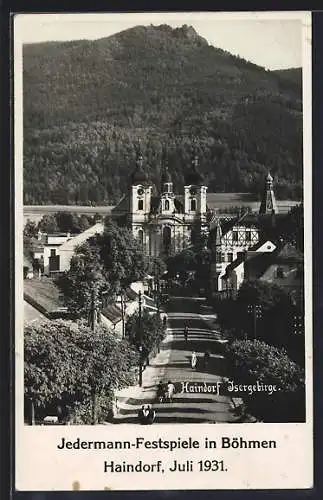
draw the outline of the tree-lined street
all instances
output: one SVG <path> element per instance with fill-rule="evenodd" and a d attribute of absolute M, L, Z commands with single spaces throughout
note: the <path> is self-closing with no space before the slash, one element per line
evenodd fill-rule
<path fill-rule="evenodd" d="M 115 419 L 116 423 L 137 423 L 137 412 L 141 405 L 148 403 L 152 404 L 156 412 L 156 423 L 169 423 L 232 422 L 236 418 L 231 410 L 231 402 L 230 397 L 206 393 L 182 393 L 182 382 L 217 383 L 226 375 L 226 364 L 223 352 L 226 340 L 216 327 L 215 314 L 211 315 L 205 308 L 203 300 L 180 297 L 172 297 L 168 305 L 168 321 L 167 336 L 162 344 L 160 352 L 150 363 L 143 373 L 143 388 L 137 388 L 132 391 L 126 390 L 119 392 L 119 412 Z M 176 391 L 172 402 L 156 402 L 156 396 L 157 386 L 160 380 L 164 382 L 170 381 L 174 383 Z M 203 360 L 204 354 L 208 349 L 211 354 L 207 369 L 203 370 Z M 191 368 L 190 360 L 193 350 L 197 355 L 197 365 L 195 370 Z M 188 341 L 185 341 L 184 333 L 185 325 L 188 325 Z"/>

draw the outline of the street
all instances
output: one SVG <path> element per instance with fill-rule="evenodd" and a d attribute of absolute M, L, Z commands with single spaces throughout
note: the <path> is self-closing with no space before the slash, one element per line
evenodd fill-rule
<path fill-rule="evenodd" d="M 225 340 L 217 328 L 215 315 L 210 313 L 204 304 L 203 299 L 198 299 L 179 297 L 171 297 L 167 307 L 168 321 L 167 335 L 161 347 L 160 353 L 153 359 L 143 373 L 143 388 L 134 388 L 132 393 L 127 390 L 120 391 L 118 396 L 119 406 L 118 414 L 115 419 L 115 423 L 137 423 L 137 412 L 142 404 L 151 403 L 156 412 L 156 418 L 155 423 L 199 423 L 234 422 L 236 418 L 230 409 L 231 403 L 230 397 L 207 393 L 181 393 L 182 382 L 216 383 L 226 376 L 226 365 L 223 350 Z M 176 391 L 172 402 L 156 402 L 156 392 L 159 381 L 165 382 L 170 381 L 174 383 Z M 205 350 L 209 350 L 211 354 L 207 369 L 204 372 L 203 359 Z M 192 350 L 197 353 L 197 365 L 195 371 L 191 367 L 190 361 Z M 188 339 L 186 343 L 184 336 L 184 325 L 188 326 Z"/>

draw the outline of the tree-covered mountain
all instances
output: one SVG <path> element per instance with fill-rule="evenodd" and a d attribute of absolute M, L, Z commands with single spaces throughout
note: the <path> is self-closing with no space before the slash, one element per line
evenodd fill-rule
<path fill-rule="evenodd" d="M 294 87 L 297 88 L 297 86 L 300 90 L 302 86 L 302 68 L 298 67 L 299 68 L 293 68 L 278 70 L 273 71 L 282 79 L 288 80 L 289 84 L 292 83 L 296 86 Z"/>
<path fill-rule="evenodd" d="M 189 167 L 194 136 L 198 139 L 200 170 L 204 173 L 210 192 L 253 192 L 257 195 L 262 192 L 263 177 L 269 168 L 276 179 L 276 193 L 279 198 L 300 198 L 302 190 L 302 104 L 301 87 L 277 74 L 209 45 L 192 27 L 185 26 L 174 29 L 166 25 L 152 26 L 135 27 L 97 41 L 50 42 L 24 46 L 23 88 L 24 110 L 24 200 L 25 204 L 68 203 L 115 203 L 124 192 L 135 161 L 136 149 L 140 140 L 146 170 L 158 189 L 163 151 L 166 146 L 169 166 L 176 190 L 183 187 L 185 170 Z"/>

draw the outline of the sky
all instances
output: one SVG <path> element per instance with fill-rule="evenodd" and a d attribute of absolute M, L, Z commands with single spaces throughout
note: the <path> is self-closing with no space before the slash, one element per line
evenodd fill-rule
<path fill-rule="evenodd" d="M 277 12 L 253 13 L 129 13 L 117 14 L 20 14 L 15 17 L 14 34 L 23 43 L 31 43 L 49 41 L 62 41 L 86 39 L 93 40 L 106 37 L 137 25 L 152 25 L 167 24 L 174 28 L 187 24 L 193 26 L 199 35 L 203 37 L 212 45 L 244 58 L 267 69 L 274 70 L 302 66 L 303 39 L 302 26 L 310 23 L 309 13 L 299 12 Z"/>

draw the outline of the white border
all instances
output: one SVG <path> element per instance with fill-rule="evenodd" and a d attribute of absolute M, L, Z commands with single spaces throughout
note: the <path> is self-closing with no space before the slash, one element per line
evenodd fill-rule
<path fill-rule="evenodd" d="M 16 489 L 24 491 L 71 490 L 74 480 L 80 481 L 82 490 L 101 490 L 105 487 L 120 490 L 159 489 L 237 489 L 310 488 L 313 484 L 313 419 L 312 322 L 312 124 L 311 12 L 188 13 L 91 14 L 20 14 L 15 16 L 14 25 L 15 167 L 15 262 L 16 310 L 15 345 L 16 377 L 15 383 L 16 397 Z M 134 24 L 166 23 L 170 20 L 179 20 L 190 25 L 193 20 L 202 20 L 207 14 L 209 20 L 301 20 L 303 27 L 303 85 L 304 161 L 305 272 L 306 364 L 306 424 L 219 424 L 215 426 L 208 424 L 187 424 L 183 426 L 157 425 L 143 429 L 134 425 L 114 426 L 73 426 L 64 428 L 42 427 L 28 427 L 23 424 L 23 288 L 22 258 L 23 252 L 23 166 L 22 35 L 24 29 L 31 29 L 34 18 L 43 23 L 54 20 L 61 22 L 68 21 L 112 22 L 130 16 Z M 189 435 L 198 439 L 207 435 L 215 439 L 221 436 L 242 436 L 246 439 L 276 439 L 280 445 L 278 450 L 237 450 L 217 451 L 230 461 L 229 472 L 225 475 L 195 473 L 167 476 L 119 474 L 107 477 L 102 471 L 102 461 L 107 459 L 107 452 L 57 452 L 55 446 L 62 435 L 73 439 L 79 435 L 82 439 L 115 439 L 116 430 L 119 438 L 122 429 L 122 439 L 139 435 L 154 439 L 157 435 L 169 438 Z M 145 453 L 140 457 L 131 451 L 126 454 L 133 460 L 144 457 L 147 461 L 165 457 L 166 461 L 173 458 L 162 453 Z M 183 459 L 202 456 L 202 451 L 197 450 L 184 455 L 180 452 L 176 458 Z M 116 460 L 126 458 L 115 453 Z"/>

